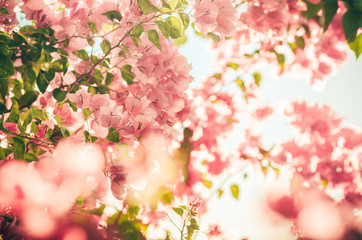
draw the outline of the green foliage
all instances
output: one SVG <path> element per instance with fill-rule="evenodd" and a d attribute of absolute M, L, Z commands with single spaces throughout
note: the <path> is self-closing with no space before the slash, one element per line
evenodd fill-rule
<path fill-rule="evenodd" d="M 356 56 L 356 58 L 358 58 L 362 52 L 362 33 L 360 33 L 353 41 L 349 42 L 349 46 L 351 50 L 353 50 Z"/>
<path fill-rule="evenodd" d="M 113 127 L 111 127 L 108 134 L 106 138 L 108 138 L 106 139 L 114 143 L 118 143 L 119 141 L 119 137 L 120 139 L 119 133 L 117 129 Z"/>
<path fill-rule="evenodd" d="M 53 70 L 51 69 L 49 69 L 48 72 L 41 70 L 40 71 L 37 78 L 36 82 L 39 90 L 40 90 L 41 93 L 45 93 L 46 90 L 51 80 L 54 78 L 55 74 Z"/>
<path fill-rule="evenodd" d="M 305 2 L 307 6 L 307 11 L 301 13 L 302 16 L 309 20 L 315 17 L 319 11 L 320 10 L 322 9 L 322 4 L 313 4 L 306 0 L 303 0 L 303 2 Z"/>
<path fill-rule="evenodd" d="M 18 123 L 19 119 L 19 107 L 18 103 L 15 98 L 12 98 L 12 106 L 9 117 L 8 116 L 7 122 L 9 122 Z"/>
<path fill-rule="evenodd" d="M 121 73 L 122 77 L 127 83 L 129 85 L 133 84 L 133 80 L 135 76 L 133 72 L 132 71 L 132 66 L 128 64 L 121 67 Z"/>
<path fill-rule="evenodd" d="M 184 13 L 179 13 L 180 18 L 183 24 L 185 30 L 187 29 L 190 24 L 190 19 L 189 15 L 188 15 Z"/>
<path fill-rule="evenodd" d="M 14 75 L 15 71 L 14 65 L 13 64 L 9 57 L 5 55 L 2 53 L 0 53 L 0 78 L 7 78 L 13 75 Z"/>
<path fill-rule="evenodd" d="M 159 36 L 156 30 L 149 30 L 147 31 L 148 37 L 148 39 L 161 51 L 162 51 L 161 44 L 160 46 L 159 40 Z"/>
<path fill-rule="evenodd" d="M 180 207 L 173 207 L 172 209 L 181 217 L 182 217 L 184 213 L 184 209 Z"/>
<path fill-rule="evenodd" d="M 338 0 L 322 0 L 322 6 L 324 14 L 324 31 L 326 31 L 329 25 L 332 21 L 337 11 L 338 7 Z"/>
<path fill-rule="evenodd" d="M 362 28 L 362 14 L 361 12 L 357 10 L 352 8 L 353 9 L 348 9 L 347 11 L 343 16 L 342 20 L 342 24 L 346 40 L 349 42 L 353 42 L 356 36 L 357 31 L 361 26 Z"/>
<path fill-rule="evenodd" d="M 22 109 L 27 107 L 28 108 L 35 102 L 39 94 L 38 92 L 31 90 L 29 90 L 23 95 L 19 98 L 19 108 Z"/>
<path fill-rule="evenodd" d="M 137 0 L 137 3 L 139 7 L 144 14 L 155 13 L 155 12 L 159 12 L 160 10 L 156 7 L 148 0 Z"/>
<path fill-rule="evenodd" d="M 13 137 L 14 156 L 15 159 L 24 159 L 25 151 L 25 145 L 24 138 L 20 137 Z"/>
<path fill-rule="evenodd" d="M 98 32 L 97 29 L 97 28 L 96 24 L 92 22 L 88 22 L 88 25 L 92 33 L 95 34 Z"/>
<path fill-rule="evenodd" d="M 275 54 L 281 70 L 282 73 L 284 69 L 285 59 L 285 55 L 283 54 L 277 53 L 275 50 L 274 52 Z"/>
<path fill-rule="evenodd" d="M 62 136 L 65 138 L 67 138 L 71 135 L 69 131 L 66 127 L 62 126 L 61 129 Z"/>
<path fill-rule="evenodd" d="M 230 188 L 232 195 L 235 199 L 238 199 L 239 197 L 239 186 L 236 184 L 234 184 L 230 186 Z"/>
<path fill-rule="evenodd" d="M 235 63 L 228 63 L 226 66 L 235 70 L 235 71 L 239 68 L 239 64 Z"/>
<path fill-rule="evenodd" d="M 112 10 L 102 14 L 102 15 L 106 16 L 109 20 L 114 21 L 115 19 L 119 21 L 123 20 L 122 19 L 122 16 L 120 12 L 116 10 Z"/>
<path fill-rule="evenodd" d="M 74 51 L 74 54 L 79 58 L 83 60 L 87 61 L 89 60 L 89 56 L 87 52 L 84 50 L 78 50 Z"/>
<path fill-rule="evenodd" d="M 110 50 L 111 49 L 111 45 L 110 45 L 109 41 L 105 40 L 103 40 L 100 45 L 101 49 L 102 49 L 103 53 L 107 54 Z"/>
<path fill-rule="evenodd" d="M 133 37 L 139 38 L 142 34 L 144 31 L 144 27 L 142 25 L 139 25 L 135 26 L 132 30 L 132 31 L 130 35 Z"/>
<path fill-rule="evenodd" d="M 34 154 L 32 153 L 25 153 L 24 158 L 25 161 L 30 162 L 39 161 L 38 157 Z"/>
<path fill-rule="evenodd" d="M 166 17 L 165 22 L 170 26 L 169 31 L 169 35 L 174 39 L 176 39 L 182 37 L 184 34 L 184 27 L 182 21 L 178 18 L 174 16 L 171 16 L 167 18 Z"/>
<path fill-rule="evenodd" d="M 254 80 L 257 86 L 259 87 L 260 85 L 260 83 L 262 79 L 262 75 L 258 72 L 254 72 L 253 75 Z"/>
<path fill-rule="evenodd" d="M 6 8 L 1 8 L 0 11 L 0 13 L 7 14 L 5 15 L 9 15 L 9 13 Z"/>
<path fill-rule="evenodd" d="M 0 78 L 0 95 L 2 99 L 5 99 L 5 97 L 8 93 L 8 89 L 9 91 L 8 87 L 9 83 L 8 85 L 8 79 L 4 78 Z"/>
<path fill-rule="evenodd" d="M 107 72 L 106 74 L 105 83 L 106 86 L 110 85 L 114 79 L 114 75 L 111 73 Z"/>
<path fill-rule="evenodd" d="M 67 92 L 65 91 L 63 91 L 59 88 L 55 88 L 57 89 L 54 89 L 52 93 L 53 93 L 53 97 L 59 102 L 63 101 L 65 99 Z"/>

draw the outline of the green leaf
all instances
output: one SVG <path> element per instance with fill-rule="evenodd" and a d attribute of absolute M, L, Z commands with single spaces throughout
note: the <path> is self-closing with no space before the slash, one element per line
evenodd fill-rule
<path fill-rule="evenodd" d="M 160 10 L 149 1 L 151 0 L 137 0 L 137 3 L 139 7 L 144 14 L 147 14 L 155 12 L 159 12 Z"/>
<path fill-rule="evenodd" d="M 168 4 L 170 7 L 170 8 L 172 11 L 175 10 L 176 6 L 179 4 L 179 0 L 165 0 Z"/>
<path fill-rule="evenodd" d="M 8 43 L 10 41 L 10 37 L 9 34 L 4 32 L 0 31 L 0 41 L 3 42 Z"/>
<path fill-rule="evenodd" d="M 77 206 L 82 207 L 84 202 L 84 198 L 82 197 L 78 197 L 76 200 L 76 202 Z"/>
<path fill-rule="evenodd" d="M 55 72 L 63 72 L 64 69 L 63 64 L 61 60 L 57 60 L 53 62 L 49 65 L 48 69 Z"/>
<path fill-rule="evenodd" d="M 9 111 L 4 104 L 0 102 L 0 114 L 3 114 L 9 112 Z"/>
<path fill-rule="evenodd" d="M 106 207 L 103 203 L 99 208 L 97 208 L 90 210 L 86 211 L 86 213 L 99 216 L 102 216 L 105 208 Z"/>
<path fill-rule="evenodd" d="M 105 81 L 105 85 L 108 86 L 110 83 L 111 85 L 111 83 L 114 79 L 114 75 L 111 73 L 107 72 L 106 75 Z"/>
<path fill-rule="evenodd" d="M 119 141 L 119 133 L 117 129 L 113 127 L 111 127 L 107 136 L 107 140 L 111 141 L 109 142 L 118 143 Z"/>
<path fill-rule="evenodd" d="M 358 58 L 362 52 L 362 33 L 361 33 L 353 40 L 355 41 L 349 42 L 349 46 L 351 50 L 353 50 L 356 56 L 356 58 Z"/>
<path fill-rule="evenodd" d="M 98 32 L 97 29 L 97 27 L 95 23 L 93 22 L 88 22 L 88 25 L 92 33 L 95 34 Z"/>
<path fill-rule="evenodd" d="M 5 160 L 5 153 L 3 148 L 1 146 L 0 148 L 0 160 Z"/>
<path fill-rule="evenodd" d="M 38 89 L 39 89 L 41 93 L 45 93 L 46 90 L 49 84 L 50 80 L 47 79 L 47 77 L 46 72 L 45 72 L 42 70 L 41 69 L 38 75 L 36 83 L 37 82 Z"/>
<path fill-rule="evenodd" d="M 307 6 L 307 11 L 302 12 L 301 15 L 307 19 L 308 20 L 309 20 L 315 17 L 319 11 L 322 7 L 322 4 L 313 4 L 311 3 L 307 0 L 303 0 L 303 2 L 305 2 Z"/>
<path fill-rule="evenodd" d="M 144 30 L 144 27 L 142 25 L 139 25 L 135 26 L 132 30 L 131 34 L 130 34 L 131 36 L 136 38 L 140 38 L 140 37 L 142 34 Z"/>
<path fill-rule="evenodd" d="M 324 13 L 324 30 L 325 32 L 328 28 L 328 27 L 332 21 L 337 11 L 338 7 L 338 1 L 336 0 L 322 0 L 322 4 Z"/>
<path fill-rule="evenodd" d="M 0 11 L 0 13 L 7 14 L 5 15 L 9 15 L 9 13 L 7 9 L 3 8 L 1 8 Z"/>
<path fill-rule="evenodd" d="M 118 19 L 116 20 L 121 21 L 122 17 L 121 13 L 120 12 L 116 10 L 112 10 L 102 14 L 102 15 L 106 16 L 109 20 L 114 21 L 114 19 Z"/>
<path fill-rule="evenodd" d="M 67 92 L 65 91 L 63 91 L 59 88 L 55 88 L 57 89 L 54 89 L 52 93 L 53 93 L 53 97 L 59 102 L 63 101 L 65 99 Z"/>
<path fill-rule="evenodd" d="M 174 41 L 174 45 L 179 46 L 185 44 L 187 41 L 187 37 L 184 35 L 183 37 L 175 39 Z"/>
<path fill-rule="evenodd" d="M 35 122 L 32 122 L 31 124 L 31 128 L 30 132 L 33 133 L 38 133 L 38 131 L 36 127 L 37 126 Z"/>
<path fill-rule="evenodd" d="M 181 218 L 183 216 L 184 210 L 183 208 L 178 207 L 174 207 L 172 208 Z"/>
<path fill-rule="evenodd" d="M 349 42 L 350 42 L 354 41 L 357 31 L 362 25 L 362 15 L 359 11 L 352 9 L 350 9 L 343 15 L 342 20 L 342 24 L 346 40 Z"/>
<path fill-rule="evenodd" d="M 17 159 L 24 159 L 25 150 L 25 146 L 24 139 L 20 137 L 13 137 L 14 145 L 14 158 Z"/>
<path fill-rule="evenodd" d="M 94 72 L 93 76 L 92 77 L 97 85 L 98 86 L 100 86 L 102 82 L 102 81 L 104 78 L 101 71 L 99 69 L 95 69 Z"/>
<path fill-rule="evenodd" d="M 63 137 L 61 130 L 58 126 L 59 125 L 55 125 L 53 130 L 50 135 L 52 136 L 48 137 L 46 133 L 46 137 L 55 145 L 59 144 L 58 143 Z M 47 131 L 51 130 L 53 129 L 50 129 Z"/>
<path fill-rule="evenodd" d="M 173 200 L 174 197 L 172 192 L 168 189 L 167 190 L 169 191 L 164 192 L 161 197 L 161 201 L 167 204 L 171 204 Z"/>
<path fill-rule="evenodd" d="M 35 82 L 37 77 L 36 74 L 33 69 L 31 65 L 27 65 L 21 75 L 22 75 L 23 83 L 25 89 L 28 90 L 33 89 L 33 86 Z"/>
<path fill-rule="evenodd" d="M 12 91 L 12 92 L 15 96 L 17 99 L 21 97 L 22 93 L 23 86 L 21 82 L 19 80 L 15 79 L 11 79 Z"/>
<path fill-rule="evenodd" d="M 6 121 L 9 122 L 18 123 L 19 119 L 19 107 L 18 103 L 15 98 L 12 98 L 12 104 L 13 102 L 9 117 L 8 118 Z"/>
<path fill-rule="evenodd" d="M 239 64 L 235 63 L 228 63 L 226 66 L 235 70 L 235 71 L 239 68 Z"/>
<path fill-rule="evenodd" d="M 225 192 L 221 189 L 218 189 L 218 195 L 219 199 L 223 194 Z"/>
<path fill-rule="evenodd" d="M 65 126 L 61 127 L 61 132 L 63 136 L 63 137 L 67 138 L 71 135 L 70 134 L 69 130 L 65 127 L 63 127 Z"/>
<path fill-rule="evenodd" d="M 127 65 L 122 66 L 121 69 L 121 73 L 122 77 L 127 83 L 129 85 L 133 84 L 133 80 L 135 76 L 133 72 L 132 74 L 132 66 L 127 64 Z"/>
<path fill-rule="evenodd" d="M 195 218 L 191 218 L 190 221 L 190 225 L 189 226 L 195 230 L 199 230 L 200 228 Z"/>
<path fill-rule="evenodd" d="M 31 106 L 33 102 L 35 102 L 39 94 L 38 92 L 31 90 L 29 92 L 28 90 L 25 94 L 20 97 L 19 102 L 19 108 L 21 109 L 26 107 L 30 107 Z"/>
<path fill-rule="evenodd" d="M 89 60 L 89 56 L 87 52 L 84 50 L 77 50 L 73 52 L 77 57 L 83 60 L 87 61 Z"/>
<path fill-rule="evenodd" d="M 9 48 L 8 44 L 1 42 L 0 43 L 0 53 L 5 54 L 3 55 L 8 55 L 9 53 Z"/>
<path fill-rule="evenodd" d="M 161 0 L 162 4 L 161 12 L 162 11 L 163 12 L 167 12 L 171 11 L 171 6 L 165 1 L 167 0 Z"/>
<path fill-rule="evenodd" d="M 25 161 L 30 162 L 39 161 L 39 160 L 35 154 L 31 153 L 25 153 L 24 158 Z"/>
<path fill-rule="evenodd" d="M 204 186 L 210 189 L 212 186 L 212 182 L 208 180 L 204 179 L 203 182 Z"/>
<path fill-rule="evenodd" d="M 110 51 L 111 47 L 110 43 L 106 40 L 103 40 L 100 45 L 102 50 L 105 54 L 109 52 L 107 51 Z"/>
<path fill-rule="evenodd" d="M 302 49 L 304 49 L 305 45 L 305 43 L 304 38 L 300 36 L 296 36 L 295 38 L 295 42 L 298 47 Z"/>
<path fill-rule="evenodd" d="M 284 54 L 280 54 L 276 52 L 274 52 L 276 56 L 276 57 L 281 69 L 281 72 L 284 70 L 285 58 Z"/>
<path fill-rule="evenodd" d="M 32 111 L 29 111 L 25 118 L 23 122 L 23 127 L 27 127 L 32 121 L 33 117 L 32 115 Z"/>
<path fill-rule="evenodd" d="M 6 95 L 8 94 L 8 79 L 4 78 L 0 78 L 0 94 L 3 99 L 5 99 Z"/>
<path fill-rule="evenodd" d="M 239 197 L 239 186 L 235 184 L 234 184 L 230 186 L 230 188 L 232 195 L 235 199 L 238 199 Z"/>
<path fill-rule="evenodd" d="M 92 135 L 87 131 L 85 129 L 84 133 L 86 140 L 86 141 L 94 143 L 92 142 L 95 142 L 98 138 L 94 136 L 90 136 Z"/>
<path fill-rule="evenodd" d="M 188 14 L 183 13 L 179 13 L 180 18 L 183 24 L 185 30 L 187 29 L 190 23 L 190 19 Z"/>
<path fill-rule="evenodd" d="M 258 86 L 259 88 L 260 84 L 262 78 L 262 75 L 258 72 L 254 72 L 253 75 L 254 80 L 257 86 Z"/>
<path fill-rule="evenodd" d="M 170 26 L 165 21 L 161 20 L 157 20 L 155 23 L 157 24 L 162 33 L 166 38 L 167 39 L 169 39 Z"/>
<path fill-rule="evenodd" d="M 91 61 L 93 64 L 97 64 L 98 60 L 99 61 L 97 57 L 93 55 L 91 55 Z"/>
<path fill-rule="evenodd" d="M 178 18 L 174 16 L 171 16 L 166 19 L 165 18 L 165 22 L 169 24 L 170 27 L 169 34 L 173 39 L 176 39 L 182 37 L 184 34 L 184 27 L 182 21 Z"/>
<path fill-rule="evenodd" d="M 7 78 L 13 75 L 14 75 L 15 71 L 14 65 L 13 64 L 9 57 L 1 53 L 0 52 L 0 78 Z"/>
<path fill-rule="evenodd" d="M 32 114 L 33 118 L 37 118 L 36 119 L 44 121 L 47 120 L 47 117 L 44 111 L 36 108 L 37 107 L 32 106 L 31 109 Z"/>
<path fill-rule="evenodd" d="M 148 39 L 161 51 L 162 51 L 161 44 L 160 46 L 159 40 L 159 36 L 156 30 L 149 30 L 147 31 L 148 37 Z"/>

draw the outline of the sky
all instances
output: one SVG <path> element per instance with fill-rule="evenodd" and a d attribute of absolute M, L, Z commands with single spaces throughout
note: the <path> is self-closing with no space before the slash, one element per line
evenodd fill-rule
<path fill-rule="evenodd" d="M 288 175 L 277 181 L 266 179 L 256 172 L 246 180 L 241 180 L 239 175 L 229 179 L 224 187 L 237 182 L 240 186 L 240 200 L 233 199 L 230 192 L 226 192 L 221 199 L 214 197 L 210 202 L 210 210 L 201 221 L 204 228 L 213 223 L 220 222 L 223 228 L 230 233 L 230 239 L 237 237 L 248 237 L 252 240 L 284 240 L 295 239 L 290 233 L 290 226 L 288 222 L 282 222 L 276 227 L 271 222 L 280 220 L 276 219 L 265 220 L 273 215 L 266 215 L 262 203 L 265 192 L 269 191 L 278 185 L 278 189 L 288 189 Z M 262 74 L 261 90 L 263 97 L 263 102 L 275 106 L 287 100 L 303 99 L 309 102 L 326 104 L 334 107 L 338 115 L 345 117 L 345 124 L 358 126 L 362 129 L 362 56 L 357 60 L 352 52 L 349 52 L 349 61 L 335 74 L 329 77 L 326 87 L 321 91 L 314 91 L 303 78 L 297 79 L 287 75 L 275 76 L 272 69 L 267 66 L 263 66 L 258 69 Z M 211 66 L 212 56 L 206 49 L 207 45 L 207 40 L 188 34 L 189 41 L 180 48 L 180 52 L 185 55 L 192 66 L 191 74 L 196 80 L 214 73 Z M 274 114 L 272 118 L 262 126 L 263 140 L 271 145 L 276 141 L 282 141 L 292 134 L 285 121 L 279 114 Z M 207 239 L 204 234 L 200 233 L 197 239 Z"/>

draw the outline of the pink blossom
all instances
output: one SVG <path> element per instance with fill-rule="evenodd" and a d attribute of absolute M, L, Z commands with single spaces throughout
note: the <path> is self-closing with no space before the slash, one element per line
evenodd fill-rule
<path fill-rule="evenodd" d="M 265 106 L 265 107 L 258 108 L 253 114 L 254 117 L 261 121 L 265 120 L 267 118 L 272 114 L 273 114 L 273 108 L 269 106 Z"/>
<path fill-rule="evenodd" d="M 195 0 L 194 11 L 195 23 L 197 27 L 204 35 L 210 32 L 216 32 L 223 36 L 228 36 L 232 35 L 235 31 L 235 23 L 237 15 L 236 9 L 231 5 L 230 1 L 218 0 Z"/>
<path fill-rule="evenodd" d="M 72 94 L 72 93 L 67 94 L 67 97 L 68 99 L 76 104 L 78 108 L 84 109 L 89 107 L 90 106 L 91 98 L 91 94 L 87 92 L 83 89 L 81 89 L 76 92 L 77 93 Z"/>
<path fill-rule="evenodd" d="M 18 131 L 18 127 L 16 123 L 8 122 L 4 122 L 3 125 L 4 128 L 8 130 L 13 132 L 17 132 Z"/>
<path fill-rule="evenodd" d="M 213 237 L 217 237 L 221 235 L 222 233 L 222 231 L 218 228 L 220 228 L 219 225 L 215 224 L 213 225 L 209 225 L 209 229 L 210 229 L 208 233 L 209 235 L 209 236 Z"/>

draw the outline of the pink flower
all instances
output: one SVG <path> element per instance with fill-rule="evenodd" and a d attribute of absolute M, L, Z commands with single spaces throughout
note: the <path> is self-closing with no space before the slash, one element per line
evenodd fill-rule
<path fill-rule="evenodd" d="M 215 224 L 211 225 L 210 224 L 209 229 L 210 229 L 208 233 L 209 236 L 213 237 L 217 237 L 221 235 L 222 234 L 222 230 L 221 232 L 219 225 Z"/>
<path fill-rule="evenodd" d="M 258 108 L 253 114 L 253 118 L 254 117 L 259 120 L 262 121 L 269 117 L 269 116 L 273 114 L 273 108 L 269 106 L 265 106 L 265 107 Z"/>
<path fill-rule="evenodd" d="M 3 125 L 4 128 L 8 130 L 13 132 L 17 132 L 18 130 L 17 124 L 16 123 L 8 122 L 4 122 Z"/>
<path fill-rule="evenodd" d="M 198 29 L 205 35 L 209 32 L 214 32 L 218 33 L 222 36 L 228 36 L 232 35 L 235 31 L 235 23 L 237 19 L 237 12 L 235 8 L 231 4 L 229 0 L 196 0 L 194 7 L 194 11 L 195 23 Z"/>
<path fill-rule="evenodd" d="M 89 107 L 90 106 L 91 98 L 91 94 L 87 92 L 83 89 L 81 89 L 76 92 L 77 93 L 72 94 L 72 93 L 67 94 L 67 97 L 68 99 L 76 104 L 78 108 L 84 109 Z"/>

